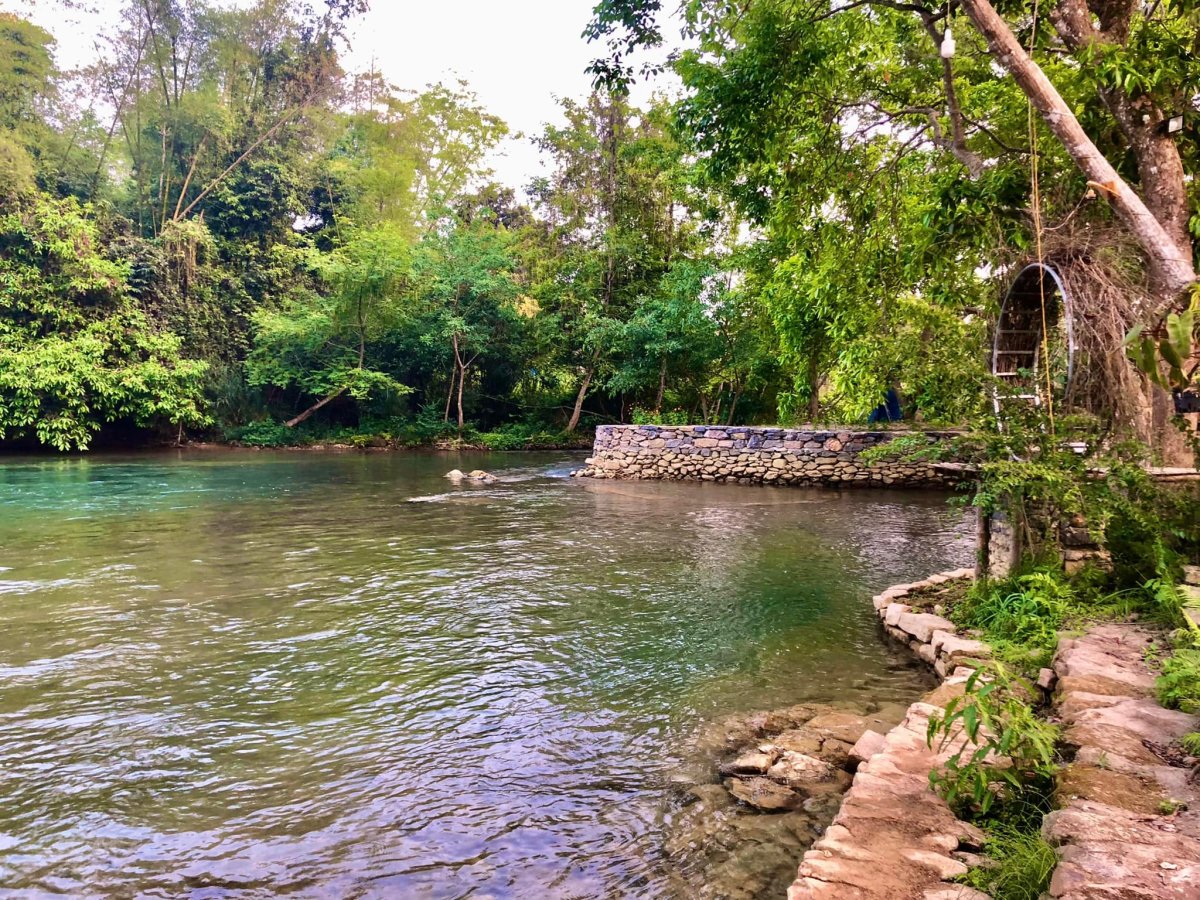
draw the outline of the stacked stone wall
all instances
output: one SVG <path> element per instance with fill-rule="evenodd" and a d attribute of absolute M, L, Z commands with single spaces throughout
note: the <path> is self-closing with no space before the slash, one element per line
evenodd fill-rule
<path fill-rule="evenodd" d="M 762 427 L 674 426 L 598 426 L 592 455 L 576 475 L 583 477 L 706 481 L 806 485 L 927 487 L 948 487 L 957 479 L 928 463 L 888 460 L 869 463 L 859 457 L 864 451 L 904 435 L 919 434 L 932 444 L 952 438 L 956 433 L 941 431 L 917 432 L 796 429 Z"/>

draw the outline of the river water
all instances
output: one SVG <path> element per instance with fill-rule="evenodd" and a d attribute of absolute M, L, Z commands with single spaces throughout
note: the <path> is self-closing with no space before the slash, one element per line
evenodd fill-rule
<path fill-rule="evenodd" d="M 687 752 L 688 736 L 712 717 L 809 700 L 914 699 L 922 676 L 881 641 L 868 599 L 873 589 L 969 561 L 970 530 L 941 494 L 585 481 L 565 477 L 582 460 L 560 454 L 454 455 L 205 451 L 129 457 L 9 459 L 0 473 L 0 894 L 124 897 L 661 897 L 668 893 L 662 842 L 667 775 Z M 496 485 L 453 485 L 440 476 L 454 468 L 488 468 L 502 477 Z"/>

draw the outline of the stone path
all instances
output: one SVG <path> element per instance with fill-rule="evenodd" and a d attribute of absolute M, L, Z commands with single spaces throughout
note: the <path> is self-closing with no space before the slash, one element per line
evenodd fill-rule
<path fill-rule="evenodd" d="M 969 888 L 947 883 L 946 879 L 966 873 L 971 852 L 979 850 L 984 836 L 978 829 L 957 819 L 943 800 L 934 793 L 929 784 L 929 771 L 942 764 L 958 748 L 955 744 L 936 752 L 927 746 L 926 735 L 929 717 L 941 709 L 931 701 L 912 704 L 903 722 L 885 736 L 867 734 L 855 748 L 862 761 L 831 827 L 805 854 L 797 879 L 788 892 L 789 900 L 973 900 L 987 896 Z M 967 676 L 957 673 L 925 699 L 942 704 L 961 692 Z"/>
<path fill-rule="evenodd" d="M 1154 677 L 1144 658 L 1154 636 L 1140 626 L 1113 624 L 1094 627 L 1085 636 L 1061 642 L 1055 663 L 1064 743 L 1076 749 L 1074 760 L 1059 779 L 1057 810 L 1046 817 L 1043 832 L 1058 849 L 1060 860 L 1050 887 L 1050 897 L 1066 900 L 1138 900 L 1156 898 L 1200 898 L 1200 786 L 1188 782 L 1189 769 L 1169 766 L 1153 750 L 1198 727 L 1196 717 L 1162 708 L 1154 699 Z"/>

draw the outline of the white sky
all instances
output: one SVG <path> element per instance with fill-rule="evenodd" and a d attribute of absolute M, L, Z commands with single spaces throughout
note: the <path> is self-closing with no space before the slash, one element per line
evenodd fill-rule
<path fill-rule="evenodd" d="M 603 50 L 580 37 L 596 0 L 371 0 L 372 10 L 352 29 L 351 52 L 344 62 L 347 70 L 368 70 L 373 65 L 400 88 L 419 88 L 440 80 L 465 79 L 487 109 L 505 120 L 513 132 L 524 132 L 525 138 L 507 140 L 491 161 L 498 181 L 521 188 L 540 170 L 537 152 L 528 137 L 541 131 L 545 122 L 560 120 L 555 97 L 583 98 L 591 86 L 584 67 Z M 92 58 L 95 34 L 125 0 L 92 0 L 97 14 L 65 14 L 48 0 L 0 0 L 0 7 L 31 18 L 56 36 L 58 66 L 70 69 Z M 632 96 L 635 102 L 647 100 L 650 86 L 639 85 Z"/>

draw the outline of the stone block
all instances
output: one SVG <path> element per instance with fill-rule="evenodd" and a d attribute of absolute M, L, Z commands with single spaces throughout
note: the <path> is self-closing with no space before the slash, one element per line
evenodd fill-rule
<path fill-rule="evenodd" d="M 891 603 L 886 607 L 884 619 L 886 625 L 894 627 L 901 627 L 900 622 L 901 616 L 910 611 L 911 607 L 907 605 L 899 603 Z"/>
<path fill-rule="evenodd" d="M 868 729 L 856 742 L 850 752 L 851 760 L 858 763 L 865 762 L 875 755 L 883 751 L 886 739 L 884 735 Z"/>
<path fill-rule="evenodd" d="M 991 654 L 989 647 L 981 641 L 973 639 L 959 637 L 955 633 L 939 630 L 932 635 L 932 647 L 950 663 L 964 658 L 981 659 L 990 658 Z"/>
<path fill-rule="evenodd" d="M 901 614 L 895 626 L 923 643 L 928 643 L 932 638 L 933 633 L 940 630 L 953 633 L 955 629 L 954 624 L 945 618 L 931 614 L 906 612 Z"/>

